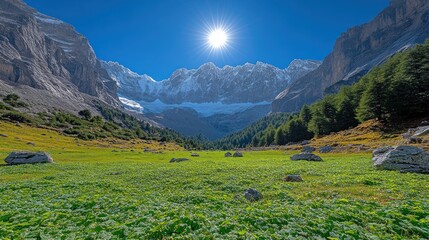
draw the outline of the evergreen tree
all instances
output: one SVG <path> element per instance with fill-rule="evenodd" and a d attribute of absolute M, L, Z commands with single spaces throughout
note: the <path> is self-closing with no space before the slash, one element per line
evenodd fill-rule
<path fill-rule="evenodd" d="M 302 121 L 307 125 L 310 121 L 312 117 L 311 111 L 308 105 L 304 105 L 301 109 L 299 116 Z"/>

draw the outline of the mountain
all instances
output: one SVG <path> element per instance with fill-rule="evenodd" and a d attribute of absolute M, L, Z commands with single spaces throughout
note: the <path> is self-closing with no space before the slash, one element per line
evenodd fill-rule
<path fill-rule="evenodd" d="M 120 100 L 130 109 L 144 113 L 154 120 L 187 135 L 196 135 L 200 133 L 212 139 L 240 130 L 250 123 L 259 119 L 270 112 L 270 104 L 278 93 L 278 89 L 283 89 L 300 77 L 314 70 L 320 65 L 319 61 L 298 59 L 291 62 L 287 69 L 280 69 L 271 65 L 260 62 L 253 64 L 247 63 L 236 67 L 228 66 L 220 68 L 212 63 L 207 63 L 196 69 L 178 69 L 167 80 L 157 81 L 146 75 L 140 75 L 115 62 L 102 62 L 102 66 L 117 83 Z M 183 114 L 189 115 L 184 119 Z"/>
<path fill-rule="evenodd" d="M 28 6 L 22 0 L 0 0 L 0 94 L 6 94 L 12 92 L 17 93 L 23 98 L 32 103 L 36 112 L 52 108 L 57 108 L 70 111 L 76 111 L 91 107 L 93 100 L 102 101 L 114 106 L 119 106 L 119 102 L 116 94 L 117 88 L 116 82 L 110 78 L 105 69 L 101 65 L 87 39 L 76 31 L 72 26 L 59 20 L 40 13 Z"/>
<path fill-rule="evenodd" d="M 317 69 L 294 82 L 285 90 L 278 95 L 272 105 L 273 112 L 283 112 L 298 111 L 303 104 L 309 104 L 320 98 L 326 93 L 334 93 L 338 91 L 342 85 L 349 85 L 355 82 L 375 66 L 377 66 L 384 62 L 395 53 L 403 51 L 418 43 L 423 43 L 429 36 L 429 1 L 425 0 L 392 0 L 389 6 L 370 22 L 361 26 L 355 27 L 342 34 L 337 40 L 334 49 L 324 60 L 321 66 Z"/>

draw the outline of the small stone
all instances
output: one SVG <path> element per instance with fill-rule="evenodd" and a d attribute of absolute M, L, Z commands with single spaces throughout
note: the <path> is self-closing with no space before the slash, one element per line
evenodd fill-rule
<path fill-rule="evenodd" d="M 5 134 L 0 134 L 0 137 L 5 137 L 5 138 L 9 136 Z"/>
<path fill-rule="evenodd" d="M 312 161 L 322 161 L 322 158 L 314 154 L 310 153 L 300 153 L 302 154 L 297 154 L 290 157 L 293 161 L 301 160 Z"/>
<path fill-rule="evenodd" d="M 302 148 L 302 152 L 305 153 L 312 153 L 317 149 L 311 146 L 303 146 Z"/>
<path fill-rule="evenodd" d="M 200 155 L 196 153 L 192 153 L 191 156 L 192 157 L 199 157 Z"/>
<path fill-rule="evenodd" d="M 170 161 L 170 163 L 181 162 L 190 160 L 187 158 L 172 158 Z"/>
<path fill-rule="evenodd" d="M 261 193 L 254 189 L 250 188 L 248 189 L 244 192 L 244 196 L 247 200 L 252 202 L 261 200 L 263 196 L 262 195 Z"/>
<path fill-rule="evenodd" d="M 309 140 L 305 140 L 301 142 L 301 144 L 302 146 L 310 144 L 310 141 Z"/>
<path fill-rule="evenodd" d="M 289 175 L 284 178 L 283 179 L 284 181 L 289 182 L 303 182 L 303 180 L 301 176 L 299 175 Z"/>
<path fill-rule="evenodd" d="M 409 138 L 407 142 L 409 144 L 418 144 L 423 142 L 423 139 L 413 136 Z"/>
<path fill-rule="evenodd" d="M 224 156 L 227 157 L 232 157 L 233 156 L 232 153 L 228 152 L 227 153 L 226 152 Z"/>
<path fill-rule="evenodd" d="M 27 142 L 27 145 L 35 146 L 36 144 L 32 142 Z"/>
<path fill-rule="evenodd" d="M 236 151 L 233 155 L 233 157 L 243 157 L 243 154 L 242 153 L 237 151 L 237 153 Z"/>
<path fill-rule="evenodd" d="M 334 149 L 333 147 L 329 146 L 322 146 L 324 147 L 320 147 L 319 152 L 322 153 L 329 153 L 333 151 Z"/>

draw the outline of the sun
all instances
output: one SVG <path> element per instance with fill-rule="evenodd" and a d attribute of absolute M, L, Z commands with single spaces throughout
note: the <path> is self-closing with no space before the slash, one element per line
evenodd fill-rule
<path fill-rule="evenodd" d="M 227 32 L 223 29 L 222 28 L 218 28 L 211 31 L 208 35 L 208 43 L 213 49 L 217 49 L 224 48 L 228 43 L 228 36 Z"/>

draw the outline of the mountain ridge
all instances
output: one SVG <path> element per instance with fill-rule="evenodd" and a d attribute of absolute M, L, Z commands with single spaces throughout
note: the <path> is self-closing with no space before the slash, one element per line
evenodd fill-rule
<path fill-rule="evenodd" d="M 322 97 L 325 92 L 334 93 L 343 85 L 349 85 L 355 82 L 375 66 L 378 66 L 395 53 L 400 52 L 411 47 L 419 43 L 423 43 L 429 36 L 429 2 L 424 0 L 393 0 L 388 7 L 379 14 L 371 21 L 365 24 L 355 27 L 349 29 L 338 38 L 336 42 L 333 50 L 324 60 L 321 66 L 314 71 L 296 81 L 278 95 L 272 105 L 273 112 L 289 112 L 299 110 L 302 105 L 311 103 Z"/>

